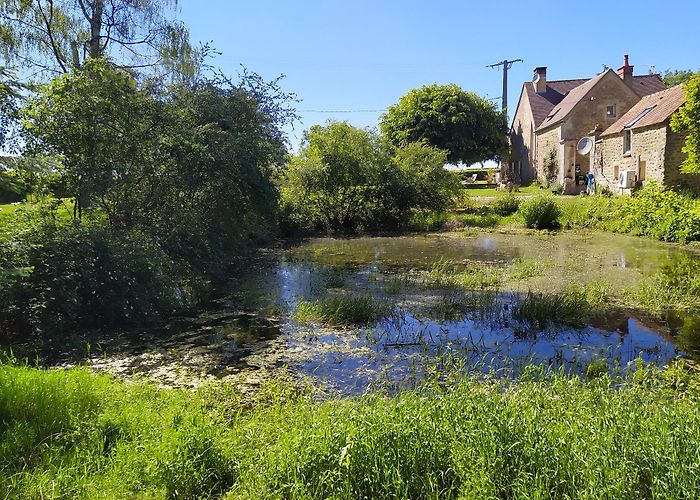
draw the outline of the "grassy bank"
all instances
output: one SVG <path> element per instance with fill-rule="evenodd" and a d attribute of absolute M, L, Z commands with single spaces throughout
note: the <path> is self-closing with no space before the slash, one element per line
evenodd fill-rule
<path fill-rule="evenodd" d="M 682 193 L 650 183 L 632 196 L 552 196 L 561 210 L 557 215 L 559 227 L 566 229 L 592 229 L 650 237 L 664 241 L 685 243 L 700 241 L 700 199 L 690 193 Z M 524 193 L 508 194 L 502 192 L 496 199 L 479 200 L 479 194 L 469 193 L 474 198 L 457 212 L 415 214 L 409 227 L 416 231 L 454 230 L 473 228 L 494 228 L 504 226 L 518 226 L 529 225 L 526 220 L 528 201 L 519 197 Z M 514 205 L 518 211 L 503 212 L 503 201 L 508 198 L 517 200 Z M 536 198 L 550 199 L 548 195 L 538 191 Z"/>
<path fill-rule="evenodd" d="M 266 388 L 251 402 L 226 386 L 211 386 L 194 393 L 121 383 L 83 370 L 48 371 L 0 365 L 0 495 L 4 498 L 193 498 L 198 497 L 263 498 L 692 498 L 700 489 L 700 391 L 679 366 L 662 372 L 642 368 L 623 381 L 597 377 L 587 382 L 560 375 L 543 377 L 540 369 L 516 384 L 461 379 L 448 391 L 437 389 L 403 393 L 394 397 L 374 396 L 358 399 L 315 402 L 279 386 Z"/>

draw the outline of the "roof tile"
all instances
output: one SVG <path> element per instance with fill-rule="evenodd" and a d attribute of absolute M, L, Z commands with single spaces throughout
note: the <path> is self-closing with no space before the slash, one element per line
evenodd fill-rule
<path fill-rule="evenodd" d="M 643 96 L 641 100 L 600 135 L 603 137 L 620 133 L 626 128 L 632 129 L 632 130 L 657 124 L 663 123 L 676 111 L 685 103 L 685 95 L 682 84 L 670 88 L 650 95 Z M 629 123 L 636 118 L 644 111 L 653 106 L 653 108 L 631 126 L 624 127 Z"/>

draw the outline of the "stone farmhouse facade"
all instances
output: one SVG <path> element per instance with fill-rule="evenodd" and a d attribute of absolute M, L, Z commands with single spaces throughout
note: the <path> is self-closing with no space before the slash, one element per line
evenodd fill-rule
<path fill-rule="evenodd" d="M 682 84 L 674 87 L 644 97 L 617 121 L 602 133 L 595 142 L 594 170 L 598 184 L 607 187 L 613 192 L 620 194 L 630 194 L 631 189 L 620 186 L 620 177 L 625 172 L 631 172 L 635 179 L 635 185 L 642 185 L 650 181 L 671 186 L 700 189 L 700 175 L 684 174 L 680 172 L 680 166 L 685 159 L 685 155 L 682 151 L 686 135 L 674 133 L 670 128 L 670 117 L 686 102 Z"/>
<path fill-rule="evenodd" d="M 536 67 L 533 81 L 523 84 L 510 132 L 511 148 L 511 160 L 507 168 L 509 176 L 525 181 L 530 181 L 545 176 L 545 165 L 551 163 L 550 158 L 554 160 L 556 181 L 561 185 L 576 186 L 574 190 L 581 189 L 585 175 L 590 171 L 592 155 L 580 155 L 577 150 L 577 142 L 584 137 L 597 136 L 614 124 L 644 97 L 666 89 L 659 75 L 645 75 L 635 76 L 627 55 L 622 66 L 616 72 L 610 69 L 590 79 L 561 80 L 547 81 L 547 67 Z"/>

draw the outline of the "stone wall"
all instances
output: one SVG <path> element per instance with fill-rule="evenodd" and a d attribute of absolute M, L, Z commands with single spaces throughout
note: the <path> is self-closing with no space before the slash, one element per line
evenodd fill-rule
<path fill-rule="evenodd" d="M 665 170 L 664 174 L 666 184 L 683 188 L 690 188 L 696 192 L 700 192 L 700 174 L 684 174 L 680 172 L 680 167 L 687 155 L 681 151 L 685 143 L 685 134 L 679 134 L 672 132 L 669 127 L 667 131 L 667 137 L 665 157 Z"/>
<path fill-rule="evenodd" d="M 700 175 L 682 174 L 680 170 L 680 166 L 685 158 L 682 148 L 684 144 L 684 136 L 672 132 L 666 123 L 648 127 L 632 130 L 632 148 L 629 154 L 623 154 L 624 132 L 603 138 L 597 145 L 602 156 L 602 171 L 597 173 L 597 180 L 600 186 L 609 186 L 612 191 L 621 193 L 615 173 L 630 170 L 635 172 L 639 177 L 639 162 L 646 162 L 646 178 L 640 183 L 645 184 L 652 180 L 664 185 L 686 187 L 696 190 L 700 190 Z"/>
<path fill-rule="evenodd" d="M 537 154 L 537 159 L 536 163 L 537 167 L 537 177 L 544 176 L 544 165 L 545 159 L 553 149 L 556 153 L 558 159 L 559 171 L 563 163 L 562 158 L 560 144 L 560 127 L 555 127 L 545 132 L 537 134 L 537 146 L 536 150 Z"/>
<path fill-rule="evenodd" d="M 590 157 L 577 154 L 576 145 L 580 139 L 590 135 L 599 125 L 599 130 L 607 128 L 639 101 L 639 97 L 615 74 L 611 72 L 605 75 L 577 104 L 561 124 L 545 131 L 540 132 L 537 149 L 537 161 L 538 171 L 542 172 L 543 160 L 554 146 L 558 152 L 560 169 L 559 178 L 561 183 L 565 176 L 573 177 L 575 173 L 575 166 L 580 164 L 582 176 L 586 174 L 589 170 Z M 614 116 L 607 117 L 608 106 L 614 106 L 616 111 Z"/>
<path fill-rule="evenodd" d="M 562 124 L 562 140 L 577 141 L 586 136 L 599 125 L 605 130 L 633 107 L 640 99 L 615 73 L 609 73 L 599 81 L 576 106 Z M 616 110 L 615 116 L 607 117 L 607 106 L 615 106 Z"/>
<path fill-rule="evenodd" d="M 536 178 L 536 172 L 534 164 L 534 145 L 532 142 L 534 123 L 525 87 L 523 87 L 519 104 L 513 123 L 510 136 L 511 144 L 511 161 L 514 165 L 513 170 L 523 180 L 531 180 Z"/>

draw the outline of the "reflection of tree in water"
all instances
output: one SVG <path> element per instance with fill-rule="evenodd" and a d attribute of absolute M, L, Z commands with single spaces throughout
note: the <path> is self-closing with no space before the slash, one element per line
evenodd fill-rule
<path fill-rule="evenodd" d="M 682 350 L 696 358 L 700 356 L 700 315 L 697 314 L 693 315 L 688 315 L 682 318 L 682 325 L 677 333 L 678 342 Z"/>
<path fill-rule="evenodd" d="M 700 292 L 700 257 L 690 252 L 677 253 L 672 257 L 671 261 L 661 267 L 660 272 L 664 284 L 671 288 L 681 291 L 688 294 Z"/>

